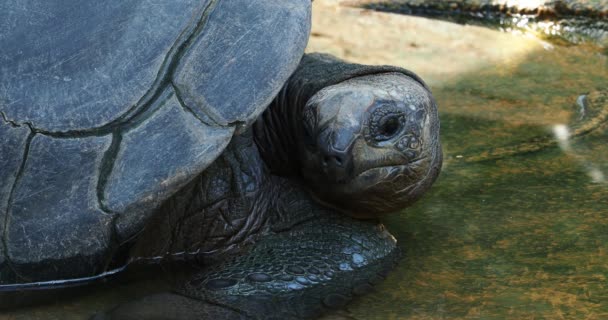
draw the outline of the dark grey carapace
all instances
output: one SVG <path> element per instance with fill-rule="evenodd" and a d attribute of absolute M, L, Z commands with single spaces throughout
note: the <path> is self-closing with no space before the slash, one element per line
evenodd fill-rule
<path fill-rule="evenodd" d="M 326 55 L 303 55 L 310 29 L 310 0 L 216 0 L 159 2 L 151 0 L 98 1 L 7 0 L 0 12 L 0 237 L 0 308 L 9 307 L 13 290 L 21 296 L 30 289 L 53 288 L 84 285 L 146 261 L 180 261 L 201 266 L 200 271 L 175 284 L 174 292 L 146 297 L 98 315 L 97 319 L 312 319 L 327 310 L 344 306 L 355 296 L 365 293 L 388 272 L 399 256 L 396 241 L 375 218 L 381 214 L 404 208 L 426 191 L 439 173 L 441 161 L 436 105 L 426 85 L 414 74 L 398 67 L 354 65 Z"/>

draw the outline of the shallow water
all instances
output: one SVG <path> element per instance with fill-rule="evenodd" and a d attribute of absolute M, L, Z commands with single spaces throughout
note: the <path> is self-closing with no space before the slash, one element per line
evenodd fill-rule
<path fill-rule="evenodd" d="M 529 37 L 505 35 L 496 31 L 460 26 L 417 18 L 407 18 L 327 7 L 316 1 L 316 34 L 311 41 L 310 50 L 328 51 L 354 61 L 402 65 L 413 70 L 429 81 L 440 107 L 445 163 L 441 176 L 430 192 L 414 206 L 387 218 L 386 223 L 405 251 L 405 259 L 373 294 L 360 298 L 345 311 L 326 318 L 383 319 L 571 319 L 608 319 L 608 140 L 608 125 L 599 113 L 608 109 L 608 99 L 601 102 L 601 91 L 608 95 L 608 61 L 605 50 L 592 46 L 560 46 Z M 52 303 L 0 313 L 0 319 L 84 319 L 96 312 L 136 297 L 167 289 L 160 274 L 150 274 L 147 281 L 113 282 L 85 290 L 72 297 L 56 297 Z M 339 34 L 341 29 L 357 29 L 359 24 L 383 34 L 387 42 L 362 35 L 365 44 Z M 577 98 L 589 93 L 586 117 L 580 120 Z M 404 25 L 416 26 L 417 36 L 401 30 L 393 40 L 391 33 Z M 567 136 L 582 127 L 591 129 L 576 137 Z"/>
<path fill-rule="evenodd" d="M 608 61 L 604 50 L 590 45 L 574 46 L 542 41 L 530 35 L 507 35 L 496 33 L 488 38 L 485 30 L 465 26 L 460 28 L 435 22 L 433 28 L 445 30 L 448 35 L 435 44 L 432 39 L 425 42 L 408 34 L 419 30 L 423 25 L 396 21 L 397 15 L 388 15 L 390 25 L 400 27 L 401 33 L 382 45 L 390 47 L 402 37 L 414 40 L 418 47 L 407 58 L 394 57 L 393 62 L 414 69 L 430 82 L 440 107 L 445 164 L 441 176 L 430 192 L 414 206 L 387 218 L 387 224 L 406 251 L 404 261 L 373 294 L 362 298 L 340 315 L 356 319 L 601 319 L 608 318 L 608 153 L 608 126 L 605 116 L 579 122 L 577 97 L 595 91 L 591 96 L 608 95 Z M 594 106 L 598 112 L 608 110 L 608 100 L 599 98 Z M 579 137 L 567 136 L 580 131 L 581 125 L 595 128 Z M 360 57 L 362 61 L 373 59 L 374 53 Z M 440 67 L 426 66 L 425 57 Z M 378 13 L 368 13 L 367 25 Z"/>
<path fill-rule="evenodd" d="M 470 154 L 461 146 L 456 154 L 446 147 L 449 161 L 440 179 L 428 196 L 412 208 L 389 219 L 388 224 L 405 249 L 406 258 L 395 273 L 391 274 L 375 295 L 365 297 L 349 310 L 356 319 L 442 319 L 446 318 L 517 319 L 541 318 L 554 319 L 606 318 L 608 314 L 608 293 L 606 286 L 608 271 L 608 191 L 607 177 L 608 169 L 607 123 L 588 136 L 532 153 L 513 155 L 494 160 L 468 162 L 466 156 L 458 157 L 460 153 Z M 461 137 L 467 139 L 479 139 L 464 130 Z"/>

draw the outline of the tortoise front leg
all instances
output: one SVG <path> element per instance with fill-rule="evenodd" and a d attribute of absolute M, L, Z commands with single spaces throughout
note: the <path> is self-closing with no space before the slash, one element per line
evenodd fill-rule
<path fill-rule="evenodd" d="M 313 221 L 309 221 L 265 237 L 254 245 L 246 254 L 227 261 L 196 275 L 173 293 L 153 296 L 119 307 L 100 319 L 309 319 L 317 317 L 327 311 L 343 307 L 355 297 L 366 293 L 378 282 L 382 280 L 398 260 L 399 254 L 395 239 L 380 224 L 369 221 L 360 221 L 333 214 Z"/>

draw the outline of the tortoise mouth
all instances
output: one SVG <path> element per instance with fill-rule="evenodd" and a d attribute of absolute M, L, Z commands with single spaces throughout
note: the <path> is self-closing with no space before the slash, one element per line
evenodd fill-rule
<path fill-rule="evenodd" d="M 401 174 L 408 174 L 413 182 L 416 180 L 413 171 L 421 171 L 415 169 L 422 168 L 426 157 L 421 157 L 405 163 L 402 161 L 393 163 L 378 165 L 372 164 L 364 166 L 359 172 L 354 172 L 354 174 L 347 178 L 332 180 L 321 172 L 304 172 L 303 177 L 311 184 L 334 190 L 334 188 L 345 188 L 345 190 L 365 189 L 382 183 L 388 181 L 393 181 Z"/>
<path fill-rule="evenodd" d="M 384 174 L 387 179 L 403 171 L 407 166 L 407 164 L 402 164 L 400 165 L 385 165 L 369 168 L 357 173 L 352 177 L 348 179 L 339 180 L 334 182 L 329 182 L 335 186 L 347 186 L 350 184 L 356 184 L 360 182 L 372 180 L 380 175 Z M 381 181 L 377 182 L 381 184 Z"/>
<path fill-rule="evenodd" d="M 384 172 L 386 173 L 387 178 L 393 177 L 393 176 L 398 174 L 406 170 L 410 165 L 409 161 L 408 163 L 404 164 L 403 163 L 399 164 L 382 165 L 366 169 L 355 175 L 351 180 L 351 182 L 359 179 L 363 179 L 367 177 L 370 177 L 375 174 L 380 174 Z M 420 160 L 416 160 L 412 162 L 417 162 Z"/>
<path fill-rule="evenodd" d="M 308 181 L 309 189 L 315 200 L 325 205 L 356 218 L 372 218 L 385 213 L 394 212 L 408 206 L 418 198 L 419 186 L 426 181 L 431 170 L 431 159 L 425 156 L 404 164 L 375 166 L 362 171 L 347 181 L 327 181 L 321 174 L 317 174 Z"/>

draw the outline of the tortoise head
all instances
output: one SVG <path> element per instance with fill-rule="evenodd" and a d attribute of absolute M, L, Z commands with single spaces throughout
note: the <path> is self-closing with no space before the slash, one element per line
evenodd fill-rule
<path fill-rule="evenodd" d="M 300 159 L 302 177 L 313 195 L 318 201 L 356 217 L 365 218 L 402 209 L 417 200 L 431 185 L 439 174 L 442 162 L 442 154 L 439 139 L 439 121 L 435 102 L 430 92 L 421 82 L 400 73 L 385 73 L 354 78 L 322 89 L 309 99 L 301 113 L 301 134 L 303 138 L 298 140 L 298 152 Z"/>

